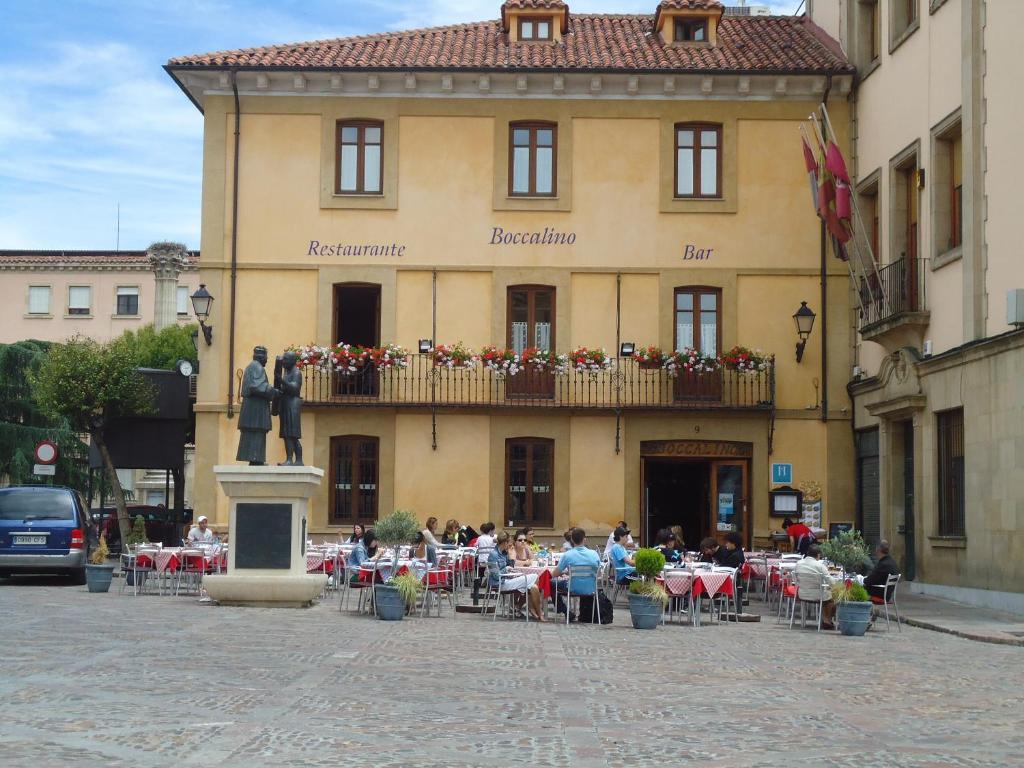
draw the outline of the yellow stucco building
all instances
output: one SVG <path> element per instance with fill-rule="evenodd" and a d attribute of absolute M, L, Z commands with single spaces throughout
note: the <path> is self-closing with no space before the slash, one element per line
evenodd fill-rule
<path fill-rule="evenodd" d="M 645 15 L 578 15 L 556 0 L 509 0 L 497 21 L 172 59 L 166 68 L 205 116 L 201 279 L 213 295 L 213 343 L 200 352 L 195 510 L 225 525 L 227 504 L 210 470 L 235 459 L 238 375 L 259 343 L 274 355 L 295 344 L 401 345 L 411 351 L 407 365 L 348 375 L 305 369 L 303 429 L 306 462 L 326 469 L 328 478 L 313 501 L 312 532 L 330 535 L 398 508 L 473 524 L 532 525 L 544 537 L 578 524 L 598 534 L 623 517 L 644 537 L 667 525 L 681 525 L 691 546 L 702 536 L 735 528 L 752 544 L 781 527 L 769 513 L 772 464 L 792 464 L 792 484 L 820 483 L 824 523 L 854 520 L 853 455 L 846 383 L 852 349 L 849 282 L 844 264 L 829 258 L 828 375 L 823 376 L 819 321 L 798 364 L 793 314 L 804 300 L 820 314 L 819 227 L 810 203 L 797 126 L 826 99 L 845 147 L 846 103 L 854 75 L 834 41 L 800 17 L 729 17 L 715 0 L 665 1 Z M 434 353 L 419 354 L 420 344 L 552 350 L 605 349 L 610 359 L 591 372 L 531 368 L 504 378 L 480 362 L 472 369 L 436 365 Z M 765 370 L 670 374 L 619 355 L 623 343 L 720 356 L 738 344 L 776 357 Z M 283 460 L 281 441 L 271 432 L 269 461 Z"/>

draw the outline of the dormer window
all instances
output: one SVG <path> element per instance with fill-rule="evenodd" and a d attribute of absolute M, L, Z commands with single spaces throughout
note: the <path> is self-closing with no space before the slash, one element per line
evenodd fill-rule
<path fill-rule="evenodd" d="M 706 19 L 686 19 L 678 18 L 674 20 L 674 28 L 673 41 L 677 43 L 694 42 L 706 42 L 708 39 L 708 23 Z"/>
<path fill-rule="evenodd" d="M 551 17 L 523 17 L 519 19 L 518 36 L 519 41 L 523 42 L 540 41 L 548 41 L 552 40 L 552 33 L 553 25 Z"/>

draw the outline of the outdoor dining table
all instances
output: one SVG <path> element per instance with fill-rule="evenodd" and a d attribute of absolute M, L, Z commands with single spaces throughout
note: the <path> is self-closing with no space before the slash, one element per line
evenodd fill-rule
<path fill-rule="evenodd" d="M 696 598 L 696 604 L 693 611 L 693 622 L 695 627 L 700 627 L 700 601 L 705 594 L 710 600 L 719 595 L 735 598 L 734 570 L 721 568 L 700 568 L 674 567 L 665 569 L 661 577 L 665 587 L 671 597 L 681 598 L 689 596 L 691 602 Z"/>
<path fill-rule="evenodd" d="M 191 565 L 205 572 L 222 568 L 226 565 L 227 546 L 219 546 L 173 547 L 140 547 L 135 554 L 137 565 L 141 567 L 151 567 L 160 580 L 160 590 L 162 595 L 164 580 L 179 573 L 184 566 Z"/>

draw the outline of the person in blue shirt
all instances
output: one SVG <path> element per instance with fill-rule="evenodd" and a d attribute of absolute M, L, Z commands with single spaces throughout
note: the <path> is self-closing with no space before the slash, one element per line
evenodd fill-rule
<path fill-rule="evenodd" d="M 537 574 L 523 574 L 502 580 L 500 575 L 517 565 L 509 535 L 503 531 L 497 536 L 495 548 L 489 554 L 487 564 L 488 580 L 492 589 L 499 589 L 503 592 L 519 592 L 515 599 L 517 612 L 522 609 L 524 602 L 528 602 L 531 616 L 534 620 L 541 622 L 545 621 L 541 612 L 540 592 L 536 583 L 539 578 Z"/>
<path fill-rule="evenodd" d="M 351 582 L 359 582 L 359 577 L 360 567 L 362 563 L 376 556 L 377 552 L 377 542 L 375 534 L 373 530 L 366 530 L 356 547 L 345 557 L 345 567 L 349 574 L 349 578 Z"/>
<path fill-rule="evenodd" d="M 613 544 L 609 554 L 612 563 L 616 571 L 616 582 L 621 583 L 627 582 L 628 578 L 636 573 L 633 557 L 627 551 L 623 543 L 629 535 L 629 531 L 625 528 L 620 526 L 613 533 Z"/>
<path fill-rule="evenodd" d="M 570 569 L 576 566 L 585 566 L 594 568 L 594 574 L 578 575 L 574 574 L 571 581 L 572 595 L 592 595 L 596 593 L 596 582 L 595 575 L 600 566 L 600 558 L 597 552 L 585 546 L 586 534 L 582 528 L 573 528 L 570 533 L 570 537 L 573 547 L 564 553 L 553 573 L 551 597 L 557 608 L 557 596 L 559 592 L 564 595 L 569 591 L 569 578 L 563 575 Z"/>

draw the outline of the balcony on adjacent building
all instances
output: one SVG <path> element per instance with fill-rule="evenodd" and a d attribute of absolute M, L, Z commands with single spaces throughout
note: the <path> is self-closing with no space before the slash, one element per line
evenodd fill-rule
<path fill-rule="evenodd" d="M 866 281 L 875 277 L 863 278 L 859 287 L 861 304 L 859 330 L 863 339 L 881 344 L 891 351 L 907 346 L 920 347 L 931 315 L 926 308 L 925 279 L 928 263 L 926 259 L 903 257 L 878 269 L 877 284 L 869 286 Z"/>
<path fill-rule="evenodd" d="M 563 374 L 522 370 L 513 376 L 502 376 L 483 365 L 468 369 L 436 366 L 430 354 L 411 354 L 406 368 L 392 366 L 379 371 L 371 366 L 354 373 L 327 372 L 318 368 L 304 369 L 303 396 L 307 407 L 378 407 L 466 409 L 515 409 L 526 408 L 598 411 L 689 410 L 771 411 L 775 401 L 775 367 L 749 372 L 722 369 L 708 373 L 684 372 L 674 377 L 662 369 L 647 370 L 631 358 L 617 358 L 610 369 L 593 372 L 570 371 Z"/>

